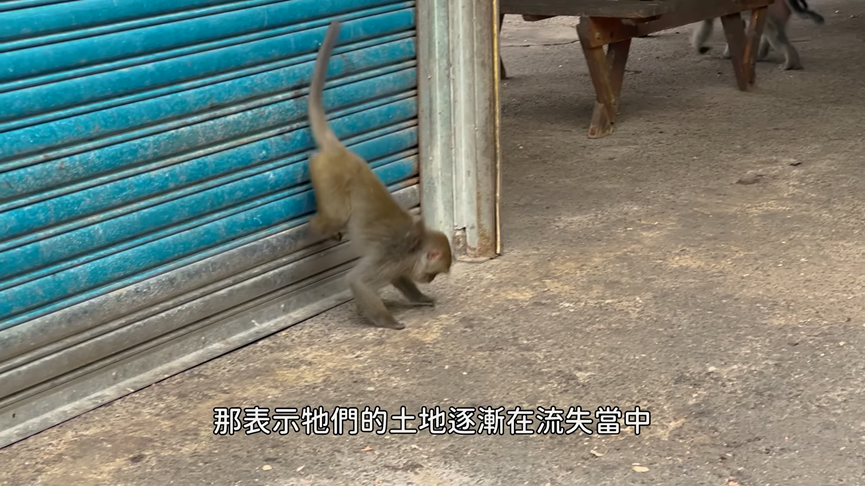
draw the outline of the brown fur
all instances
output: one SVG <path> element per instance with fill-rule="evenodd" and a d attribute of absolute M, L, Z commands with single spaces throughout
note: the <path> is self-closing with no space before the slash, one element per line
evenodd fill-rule
<path fill-rule="evenodd" d="M 317 234 L 341 238 L 341 231 L 347 227 L 351 241 L 362 257 L 347 277 L 349 286 L 361 311 L 375 326 L 401 329 L 405 326 L 393 318 L 378 295 L 377 290 L 391 283 L 412 303 L 418 305 L 434 305 L 433 299 L 421 292 L 413 282 L 429 283 L 440 273 L 448 273 L 453 259 L 448 238 L 441 232 L 428 229 L 422 219 L 416 219 L 396 202 L 383 183 L 370 168 L 367 162 L 342 144 L 327 123 L 322 97 L 328 62 L 339 32 L 339 23 L 335 21 L 329 26 L 316 61 L 310 89 L 308 112 L 313 135 L 319 151 L 310 157 L 309 169 L 318 212 L 310 220 L 311 229 Z"/>

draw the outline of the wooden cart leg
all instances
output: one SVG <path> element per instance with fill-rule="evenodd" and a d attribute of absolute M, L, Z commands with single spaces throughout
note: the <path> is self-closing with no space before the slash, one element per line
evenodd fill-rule
<path fill-rule="evenodd" d="M 751 11 L 751 16 L 746 35 L 746 42 L 744 55 L 744 59 L 748 67 L 749 79 L 749 85 L 754 85 L 756 77 L 756 62 L 758 55 L 759 47 L 767 18 L 767 6 Z"/>
<path fill-rule="evenodd" d="M 501 54 L 499 52 L 500 75 L 500 79 L 506 79 L 507 75 Z M 501 35 L 501 31 L 505 14 L 500 14 L 498 21 L 498 31 L 499 39 L 500 41 Z M 501 45 L 499 41 L 499 49 L 501 51 Z"/>
<path fill-rule="evenodd" d="M 750 73 L 747 62 L 745 58 L 746 42 L 746 38 L 744 26 L 744 22 L 739 12 L 721 17 L 722 22 L 737 83 L 739 89 L 743 91 L 747 90 L 749 85 Z"/>
<path fill-rule="evenodd" d="M 578 32 L 585 57 L 596 93 L 596 101 L 588 133 L 588 137 L 593 139 L 607 136 L 612 133 L 618 109 L 619 100 L 631 39 L 624 40 L 608 45 L 606 54 L 603 46 L 593 47 L 589 38 L 590 22 L 578 24 Z M 594 29 L 600 28 L 600 24 L 594 23 Z"/>

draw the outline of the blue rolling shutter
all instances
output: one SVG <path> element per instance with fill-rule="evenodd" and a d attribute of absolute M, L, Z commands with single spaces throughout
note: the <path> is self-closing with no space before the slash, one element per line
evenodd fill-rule
<path fill-rule="evenodd" d="M 414 2 L 387 0 L 76 0 L 72 1 L 16 0 L 0 2 L 0 447 L 124 394 L 313 315 L 347 300 L 340 278 L 355 257 L 346 245 L 327 242 L 311 245 L 305 238 L 305 223 L 315 208 L 306 161 L 313 146 L 306 116 L 306 97 L 315 56 L 328 24 L 335 18 L 343 22 L 339 43 L 332 59 L 324 98 L 336 134 L 368 161 L 406 207 L 418 206 L 417 87 Z"/>

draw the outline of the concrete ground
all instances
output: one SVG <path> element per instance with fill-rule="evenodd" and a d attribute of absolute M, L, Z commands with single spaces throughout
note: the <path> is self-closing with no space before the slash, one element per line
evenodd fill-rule
<path fill-rule="evenodd" d="M 504 256 L 484 264 L 461 264 L 429 289 L 440 301 L 435 309 L 402 309 L 397 314 L 409 326 L 403 332 L 362 327 L 351 303 L 0 451 L 0 484 L 81 485 L 543 485 L 800 486 L 865 485 L 865 313 L 862 294 L 865 283 L 865 189 L 863 140 L 865 116 L 865 5 L 852 0 L 811 2 L 828 18 L 824 27 L 794 19 L 790 31 L 806 69 L 800 72 L 780 72 L 775 61 L 758 64 L 758 88 L 745 94 L 736 90 L 731 65 L 718 57 L 723 40 L 718 28 L 710 55 L 698 56 L 689 50 L 685 28 L 634 41 L 616 133 L 600 141 L 585 138 L 594 96 L 579 46 L 556 33 L 573 27 L 574 19 L 560 19 L 524 26 L 516 17 L 506 23 L 504 57 L 511 77 L 502 87 L 503 203 Z M 602 406 L 649 410 L 652 422 L 636 436 L 631 426 L 617 434 L 512 435 L 491 436 L 370 434 L 316 436 L 303 433 L 214 436 L 214 407 L 318 407 L 369 407 L 417 415 L 422 407 L 580 407 L 591 412 Z M 545 25 L 548 45 L 537 45 Z"/>

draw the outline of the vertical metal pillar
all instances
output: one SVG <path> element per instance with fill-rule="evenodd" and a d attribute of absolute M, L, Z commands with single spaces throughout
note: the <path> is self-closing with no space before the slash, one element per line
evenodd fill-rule
<path fill-rule="evenodd" d="M 431 226 L 451 234 L 458 258 L 465 260 L 491 259 L 500 253 L 499 202 L 498 74 L 497 3 L 472 0 L 427 0 L 418 3 L 418 33 L 421 206 L 425 218 Z"/>

